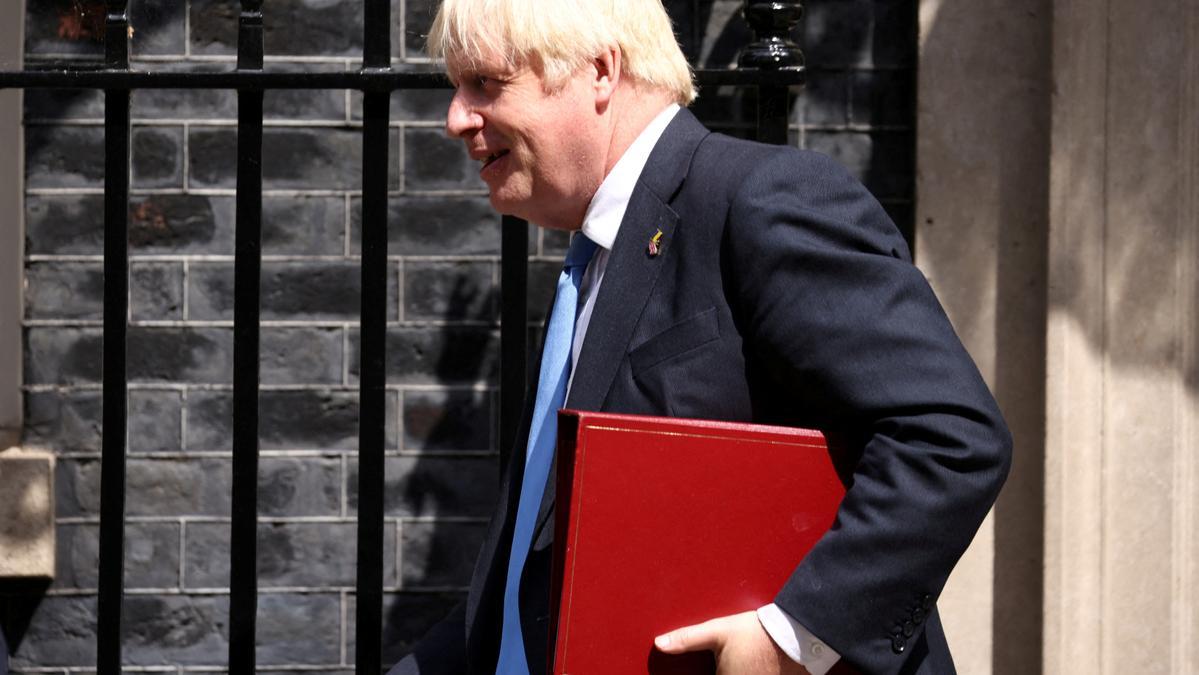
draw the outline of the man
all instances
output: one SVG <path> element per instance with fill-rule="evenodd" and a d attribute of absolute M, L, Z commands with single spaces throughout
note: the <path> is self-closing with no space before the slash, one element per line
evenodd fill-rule
<path fill-rule="evenodd" d="M 684 108 L 695 96 L 689 71 L 658 0 L 444 0 L 431 29 L 430 52 L 444 57 L 456 88 L 445 126 L 478 162 L 494 208 L 549 228 L 576 231 L 560 281 L 540 362 L 540 375 L 466 599 L 395 668 L 395 673 L 542 673 L 546 663 L 553 497 L 549 475 L 557 407 L 819 427 L 856 436 L 862 453 L 853 459 L 853 479 L 833 527 L 798 566 L 770 606 L 659 635 L 653 644 L 665 652 L 712 650 L 720 673 L 825 673 L 835 666 L 870 673 L 948 673 L 954 670 L 935 608 L 935 598 L 996 496 L 1008 468 L 1011 441 L 998 410 L 890 220 L 865 189 L 826 157 L 712 135 Z"/>

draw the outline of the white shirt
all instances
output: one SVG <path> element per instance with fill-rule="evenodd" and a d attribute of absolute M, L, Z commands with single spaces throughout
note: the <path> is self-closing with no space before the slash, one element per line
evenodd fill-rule
<path fill-rule="evenodd" d="M 572 348 L 571 363 L 577 363 L 610 253 L 633 191 L 653 149 L 680 107 L 672 103 L 652 120 L 624 153 L 604 180 L 593 197 L 584 218 L 582 232 L 597 244 L 597 249 L 585 272 L 579 290 L 582 304 L 578 312 Z M 757 611 L 759 620 L 772 639 L 788 656 L 802 665 L 813 675 L 825 675 L 841 656 L 772 602 Z M 572 369 L 567 391 L 568 395 L 575 375 Z"/>

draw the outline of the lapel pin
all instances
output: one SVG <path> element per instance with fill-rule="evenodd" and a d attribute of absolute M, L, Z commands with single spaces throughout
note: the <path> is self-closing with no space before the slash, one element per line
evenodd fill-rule
<path fill-rule="evenodd" d="M 649 242 L 648 247 L 648 253 L 652 258 L 660 254 L 660 244 L 663 234 L 663 233 L 659 228 L 656 233 Z"/>

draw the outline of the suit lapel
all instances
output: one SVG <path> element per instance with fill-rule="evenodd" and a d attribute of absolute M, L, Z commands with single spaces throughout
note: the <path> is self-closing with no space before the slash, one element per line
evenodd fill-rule
<path fill-rule="evenodd" d="M 628 349 L 633 332 L 654 287 L 659 272 L 672 252 L 672 242 L 680 218 L 669 204 L 684 180 L 692 157 L 700 141 L 710 133 L 688 110 L 682 109 L 670 123 L 652 152 L 633 192 L 611 251 L 578 361 L 574 366 L 574 379 L 565 408 L 591 411 L 600 410 Z M 536 542 L 550 517 L 555 499 L 556 480 L 548 482 L 540 507 L 534 537 Z M 648 252 L 649 243 L 660 229 L 662 233 L 660 250 L 656 256 Z"/>
<path fill-rule="evenodd" d="M 678 222 L 678 215 L 649 190 L 637 188 L 631 198 L 607 264 L 580 355 L 573 385 L 566 407 L 584 410 L 597 410 L 601 407 L 624 357 L 636 324 L 655 284 L 658 273 L 666 259 L 673 253 L 673 235 Z M 660 229 L 662 235 L 659 253 L 651 256 L 647 247 Z"/>
<path fill-rule="evenodd" d="M 691 159 L 700 140 L 709 133 L 688 110 L 682 109 L 668 126 L 652 152 L 631 197 L 610 255 L 575 371 L 575 377 L 566 408 L 597 411 L 601 408 L 627 350 L 636 324 L 652 291 L 659 271 L 672 253 L 672 244 L 679 215 L 668 205 L 685 178 Z M 659 255 L 651 255 L 647 249 L 659 229 L 662 233 Z"/>

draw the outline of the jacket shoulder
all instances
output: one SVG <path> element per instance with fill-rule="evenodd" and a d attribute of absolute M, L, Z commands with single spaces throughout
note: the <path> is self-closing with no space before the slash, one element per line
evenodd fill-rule
<path fill-rule="evenodd" d="M 692 175 L 714 174 L 736 181 L 762 171 L 787 171 L 790 176 L 799 177 L 807 175 L 823 175 L 852 179 L 847 169 L 831 157 L 815 151 L 790 146 L 770 144 L 738 138 L 719 133 L 711 133 L 701 141 L 693 158 L 691 170 Z"/>

